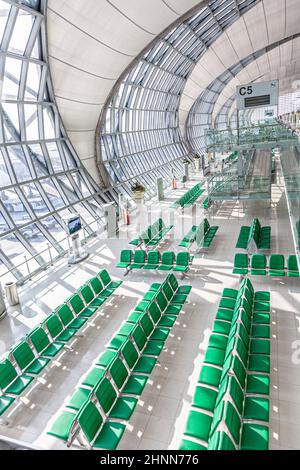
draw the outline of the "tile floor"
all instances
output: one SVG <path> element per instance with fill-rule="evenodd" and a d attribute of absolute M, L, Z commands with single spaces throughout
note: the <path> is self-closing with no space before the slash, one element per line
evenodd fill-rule
<path fill-rule="evenodd" d="M 122 228 L 118 239 L 95 239 L 88 246 L 90 257 L 80 265 L 68 267 L 63 260 L 25 285 L 20 292 L 21 308 L 11 308 L 9 315 L 0 322 L 0 356 L 30 329 L 41 321 L 70 294 L 101 268 L 108 268 L 111 275 L 124 281 L 116 293 L 86 327 L 83 338 L 74 339 L 74 352 L 63 352 L 25 397 L 22 404 L 12 411 L 9 426 L 0 426 L 0 435 L 24 441 L 40 448 L 55 449 L 65 449 L 65 445 L 45 433 L 55 415 L 71 395 L 80 379 L 103 350 L 111 337 L 152 282 L 164 279 L 164 274 L 136 271 L 123 278 L 123 273 L 114 267 L 121 251 L 127 244 L 126 239 L 130 238 L 149 221 L 154 221 L 162 213 L 165 221 L 175 222 L 175 228 L 161 246 L 161 251 L 171 248 L 178 252 L 178 242 L 194 223 L 200 223 L 203 217 L 203 210 L 188 209 L 184 213 L 169 209 L 171 203 L 199 180 L 195 174 L 186 187 L 167 194 L 164 202 L 145 206 L 140 217 L 141 223 Z M 188 300 L 173 329 L 146 386 L 119 446 L 119 449 L 177 449 L 182 436 L 189 407 L 221 293 L 224 287 L 238 288 L 239 278 L 231 273 L 236 240 L 241 225 L 250 224 L 253 217 L 258 216 L 261 222 L 272 225 L 272 253 L 293 254 L 293 245 L 282 181 L 279 177 L 277 183 L 272 188 L 272 203 L 270 208 L 267 202 L 241 202 L 227 201 L 209 210 L 208 216 L 211 223 L 221 226 L 208 254 L 195 254 L 194 266 L 185 282 L 194 286 Z M 300 355 L 295 348 L 300 349 L 300 280 L 259 278 L 251 277 L 254 287 L 271 291 L 272 318 L 271 333 L 272 366 L 271 383 L 270 449 L 300 449 Z"/>

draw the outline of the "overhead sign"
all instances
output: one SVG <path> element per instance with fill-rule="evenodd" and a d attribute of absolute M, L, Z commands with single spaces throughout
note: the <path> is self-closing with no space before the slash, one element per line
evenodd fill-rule
<path fill-rule="evenodd" d="M 269 106 L 277 106 L 279 98 L 279 80 L 274 80 L 272 81 L 246 84 L 246 85 L 237 86 L 236 96 L 237 106 L 237 110 L 242 110 L 260 107 Z"/>

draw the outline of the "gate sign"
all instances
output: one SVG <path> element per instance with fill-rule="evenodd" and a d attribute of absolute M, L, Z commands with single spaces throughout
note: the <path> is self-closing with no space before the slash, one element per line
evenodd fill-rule
<path fill-rule="evenodd" d="M 246 84 L 246 85 L 237 86 L 236 98 L 237 102 L 237 109 L 242 110 L 260 107 L 269 106 L 278 106 L 279 88 L 279 81 L 277 80 L 272 81 Z"/>

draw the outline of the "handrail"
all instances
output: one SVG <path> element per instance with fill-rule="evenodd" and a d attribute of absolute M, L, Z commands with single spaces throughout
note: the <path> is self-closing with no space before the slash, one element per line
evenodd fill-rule
<path fill-rule="evenodd" d="M 18 279 L 17 284 L 22 285 L 33 276 L 44 270 L 49 266 L 53 265 L 54 262 L 62 258 L 66 255 L 70 249 L 69 239 L 68 235 L 60 241 L 54 244 L 47 243 L 47 247 L 46 247 L 34 255 L 29 257 L 26 255 L 24 255 L 24 261 L 19 263 L 8 269 L 2 274 L 0 274 L 0 283 L 1 279 L 12 273 L 14 277 Z M 97 229 L 89 233 L 87 229 L 87 224 L 83 224 L 82 227 L 84 236 L 83 241 L 84 245 L 89 239 L 93 237 L 98 233 L 102 233 L 105 228 L 103 224 L 100 227 L 99 222 L 103 220 L 101 216 L 95 217 L 95 221 L 98 225 Z M 20 277 L 14 274 L 18 269 L 25 266 L 28 274 Z M 46 262 L 41 264 L 37 259 L 47 252 L 49 253 L 49 261 L 44 261 Z M 34 260 L 40 265 L 37 269 L 31 271 L 29 263 Z M 68 242 L 68 249 L 64 249 L 61 244 L 66 241 Z M 52 254 L 54 249 L 55 255 Z M 87 234 L 85 237 L 85 231 Z M 60 248 L 57 251 L 56 248 Z"/>

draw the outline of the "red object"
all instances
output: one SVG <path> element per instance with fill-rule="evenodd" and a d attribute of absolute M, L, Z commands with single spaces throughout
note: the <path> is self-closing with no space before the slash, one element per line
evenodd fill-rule
<path fill-rule="evenodd" d="M 129 212 L 125 209 L 123 209 L 123 221 L 125 225 L 130 225 L 130 221 Z"/>

